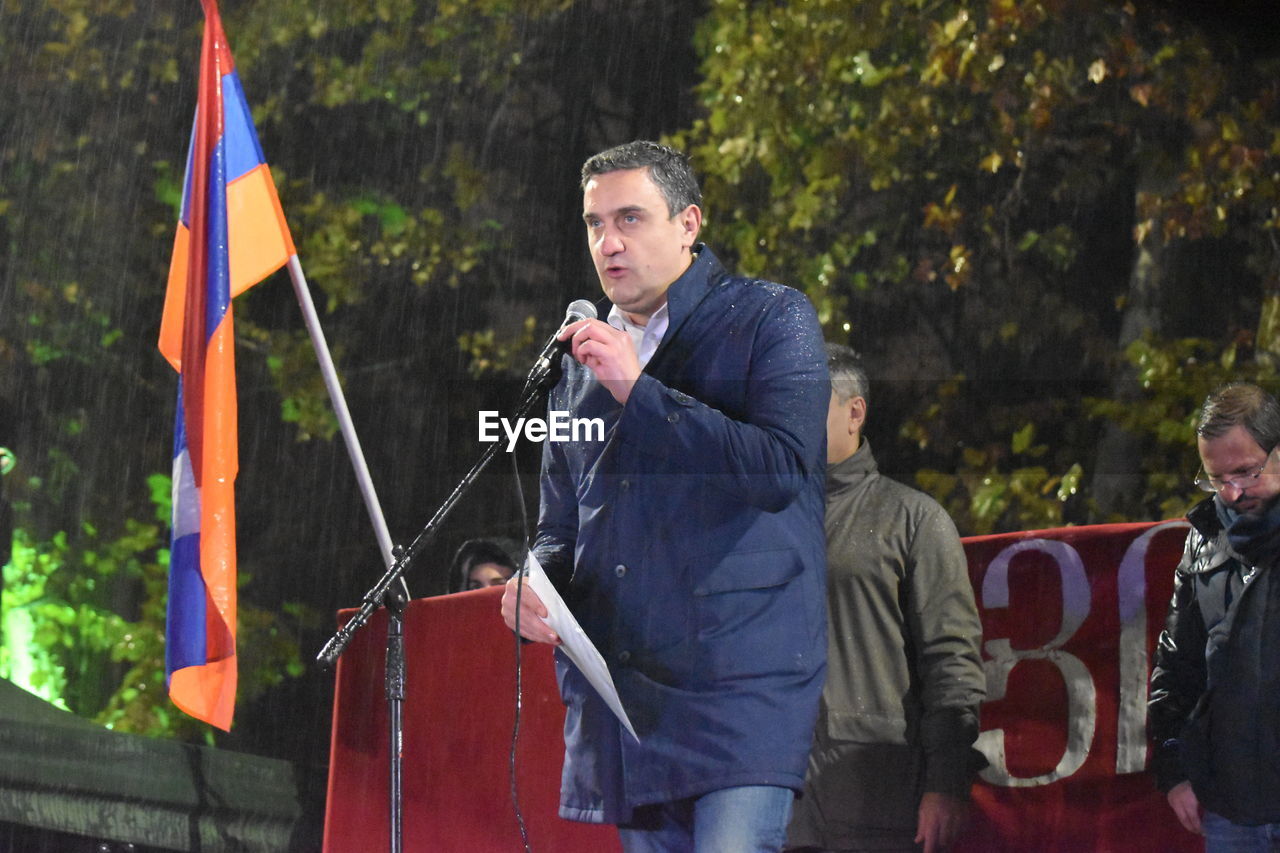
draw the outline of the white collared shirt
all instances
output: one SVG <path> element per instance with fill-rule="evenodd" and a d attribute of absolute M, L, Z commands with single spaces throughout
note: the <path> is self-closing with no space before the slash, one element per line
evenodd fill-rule
<path fill-rule="evenodd" d="M 649 319 L 647 325 L 641 326 L 631 322 L 616 305 L 612 306 L 606 321 L 616 329 L 626 332 L 631 338 L 640 366 L 644 368 L 658 347 L 669 325 L 668 303 L 664 303 Z"/>

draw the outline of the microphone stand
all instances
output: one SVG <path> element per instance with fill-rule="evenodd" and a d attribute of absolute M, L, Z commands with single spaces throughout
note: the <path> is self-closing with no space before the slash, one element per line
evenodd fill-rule
<path fill-rule="evenodd" d="M 385 681 L 389 717 L 390 853 L 403 853 L 402 793 L 401 789 L 403 753 L 403 710 L 406 676 L 402 615 L 409 600 L 402 576 L 423 547 L 434 537 L 445 518 L 502 446 L 497 439 L 489 445 L 407 548 L 396 546 L 393 553 L 395 559 L 382 577 L 364 595 L 358 612 L 334 634 L 317 655 L 317 661 L 327 669 L 334 665 L 354 636 L 369 620 L 379 607 L 385 605 L 388 611 L 388 622 Z M 516 413 L 516 417 L 524 417 L 535 407 L 559 378 L 561 356 L 557 353 L 538 358 L 527 378 Z"/>

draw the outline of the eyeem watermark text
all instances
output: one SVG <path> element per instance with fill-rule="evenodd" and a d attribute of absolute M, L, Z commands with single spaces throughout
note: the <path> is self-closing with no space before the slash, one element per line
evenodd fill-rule
<path fill-rule="evenodd" d="M 479 442 L 495 442 L 500 440 L 499 427 L 506 436 L 507 442 L 506 452 L 512 452 L 521 435 L 528 441 L 535 442 L 546 440 L 557 442 L 604 441 L 604 421 L 600 418 L 571 418 L 567 411 L 550 411 L 547 419 L 535 417 L 516 419 L 514 423 L 496 411 L 482 410 L 479 414 Z"/>

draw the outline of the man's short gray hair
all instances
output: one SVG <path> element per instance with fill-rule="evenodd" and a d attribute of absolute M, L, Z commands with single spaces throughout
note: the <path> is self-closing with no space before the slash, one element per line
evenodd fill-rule
<path fill-rule="evenodd" d="M 867 376 L 862 364 L 861 356 L 851 348 L 842 344 L 826 343 L 827 359 L 832 389 L 838 400 L 842 403 L 859 396 L 868 399 L 869 395 L 869 386 Z"/>
<path fill-rule="evenodd" d="M 668 207 L 669 217 L 673 217 L 685 210 L 689 205 L 701 205 L 702 198 L 699 186 L 687 156 L 676 149 L 651 141 L 638 140 L 614 147 L 594 155 L 583 164 L 581 172 L 581 185 L 584 190 L 591 177 L 615 171 L 643 168 L 648 168 L 650 178 L 662 193 Z"/>
<path fill-rule="evenodd" d="M 1199 413 L 1196 430 L 1198 436 L 1207 439 L 1217 438 L 1239 425 L 1244 427 L 1261 449 L 1269 451 L 1280 443 L 1280 406 L 1274 396 L 1256 385 L 1244 382 L 1234 382 L 1219 387 L 1207 396 Z"/>

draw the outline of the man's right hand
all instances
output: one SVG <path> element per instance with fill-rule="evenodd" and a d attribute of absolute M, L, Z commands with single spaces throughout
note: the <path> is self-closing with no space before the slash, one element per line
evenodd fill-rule
<path fill-rule="evenodd" d="M 519 593 L 520 599 L 520 635 L 530 641 L 559 645 L 561 641 L 557 634 L 550 628 L 544 620 L 548 613 L 547 609 L 540 599 L 525 582 L 524 587 Z M 509 628 L 514 631 L 516 627 L 516 615 L 517 585 L 523 580 L 518 576 L 506 581 L 501 608 L 503 618 Z"/>
<path fill-rule="evenodd" d="M 567 326 L 559 334 L 559 339 L 571 341 L 572 354 L 575 359 L 589 368 L 597 380 L 606 388 L 619 404 L 625 405 L 633 387 L 641 374 L 641 369 L 634 346 L 628 333 L 617 329 L 598 319 L 586 319 Z"/>
<path fill-rule="evenodd" d="M 1189 781 L 1184 781 L 1173 787 L 1167 794 L 1167 799 L 1170 805 L 1182 826 L 1191 832 L 1202 835 L 1201 818 L 1202 810 Z"/>

